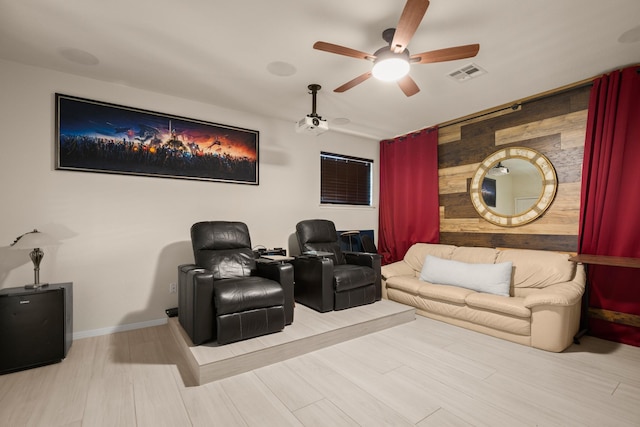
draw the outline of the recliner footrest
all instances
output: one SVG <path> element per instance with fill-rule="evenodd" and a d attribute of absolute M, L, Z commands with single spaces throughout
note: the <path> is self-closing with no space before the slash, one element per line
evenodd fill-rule
<path fill-rule="evenodd" d="M 334 310 L 340 310 L 362 305 L 374 303 L 376 300 L 376 291 L 374 283 L 370 285 L 346 291 L 342 292 L 336 292 L 335 295 Z"/>
<path fill-rule="evenodd" d="M 274 307 L 265 308 L 236 313 L 221 315 L 217 317 L 217 342 L 221 345 L 280 331 L 285 328 L 285 315 L 283 306 L 276 306 Z"/>

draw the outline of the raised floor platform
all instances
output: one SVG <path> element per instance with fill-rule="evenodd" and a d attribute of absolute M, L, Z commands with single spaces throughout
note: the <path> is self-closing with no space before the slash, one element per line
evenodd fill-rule
<path fill-rule="evenodd" d="M 221 346 L 214 342 L 195 347 L 180 325 L 176 316 L 169 319 L 170 329 L 188 363 L 190 372 L 196 385 L 200 385 L 245 372 L 308 353 L 329 346 L 368 334 L 415 320 L 415 310 L 411 307 L 384 299 L 373 304 L 327 313 L 319 313 L 300 304 L 296 304 L 293 323 L 280 332 Z"/>

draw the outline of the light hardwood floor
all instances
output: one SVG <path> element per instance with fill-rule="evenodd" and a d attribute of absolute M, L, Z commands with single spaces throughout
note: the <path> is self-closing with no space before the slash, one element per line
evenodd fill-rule
<path fill-rule="evenodd" d="M 255 370 L 200 386 L 191 386 L 186 365 L 167 325 L 75 341 L 66 360 L 58 364 L 0 376 L 0 426 L 279 426 L 625 426 L 640 426 L 640 349 L 587 336 L 561 354 L 537 350 L 417 316 L 414 321 Z"/>

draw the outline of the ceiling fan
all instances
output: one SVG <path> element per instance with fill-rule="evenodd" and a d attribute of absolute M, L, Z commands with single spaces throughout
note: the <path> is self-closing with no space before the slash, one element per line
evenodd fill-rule
<path fill-rule="evenodd" d="M 436 50 L 410 55 L 407 46 L 421 22 L 430 3 L 428 0 L 407 0 L 396 28 L 385 29 L 381 37 L 389 44 L 377 50 L 374 54 L 370 54 L 335 44 L 319 41 L 313 45 L 314 49 L 374 62 L 372 70 L 365 73 L 336 88 L 333 92 L 343 92 L 369 79 L 372 75 L 381 80 L 396 81 L 401 89 L 407 97 L 414 95 L 420 91 L 414 80 L 408 75 L 410 64 L 420 64 L 442 62 L 473 57 L 479 52 L 479 44 L 472 44 Z"/>

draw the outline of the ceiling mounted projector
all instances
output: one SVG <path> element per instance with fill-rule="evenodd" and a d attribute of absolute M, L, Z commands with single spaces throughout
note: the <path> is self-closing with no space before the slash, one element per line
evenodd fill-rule
<path fill-rule="evenodd" d="M 503 166 L 501 162 L 497 162 L 499 163 L 497 164 L 488 171 L 487 170 L 487 175 L 494 176 L 502 176 L 507 175 L 510 173 L 509 169 L 505 166 Z"/>
<path fill-rule="evenodd" d="M 327 121 L 316 113 L 316 99 L 317 93 L 321 88 L 321 86 L 317 84 L 311 84 L 307 87 L 312 95 L 312 113 L 296 122 L 295 127 L 296 132 L 315 135 L 321 134 L 329 130 Z"/>

